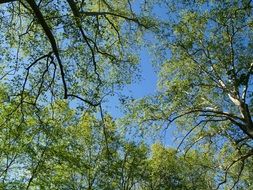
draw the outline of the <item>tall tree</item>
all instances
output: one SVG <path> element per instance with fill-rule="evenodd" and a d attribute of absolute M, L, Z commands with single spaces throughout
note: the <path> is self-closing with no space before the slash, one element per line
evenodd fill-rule
<path fill-rule="evenodd" d="M 123 145 L 116 131 L 113 119 L 103 113 L 101 104 L 105 96 L 113 94 L 116 88 L 131 82 L 137 67 L 138 59 L 135 49 L 139 42 L 143 29 L 147 28 L 150 24 L 142 14 L 134 12 L 131 0 L 121 1 L 109 1 L 105 0 L 91 1 L 77 1 L 69 0 L 63 1 L 4 0 L 0 2 L 0 44 L 1 60 L 0 77 L 1 83 L 4 87 L 1 93 L 1 125 L 0 134 L 1 138 L 0 169 L 1 189 L 36 189 L 116 189 L 122 186 L 133 186 L 134 181 L 130 175 L 134 173 L 132 163 L 125 163 L 120 159 L 125 150 L 120 153 L 119 147 Z M 80 109 L 71 109 L 68 101 L 61 99 L 79 100 L 70 105 L 78 108 L 80 102 L 84 103 Z M 128 166 L 130 171 L 124 169 L 127 179 L 117 171 Z M 92 114 L 98 110 L 101 116 Z M 138 155 L 133 152 L 134 158 Z"/>
<path fill-rule="evenodd" d="M 90 111 L 86 111 L 78 118 L 76 114 L 76 110 L 70 108 L 66 101 L 58 101 L 42 109 L 34 110 L 32 105 L 28 107 L 23 106 L 23 110 L 17 110 L 14 105 L 20 100 L 7 103 L 1 106 L 0 121 L 1 126 L 0 131 L 1 142 L 0 151 L 0 185 L 1 189 L 71 189 L 85 189 L 89 190 L 94 189 L 134 189 L 135 182 L 141 178 L 141 172 L 145 169 L 144 164 L 147 154 L 147 148 L 144 146 L 139 146 L 133 142 L 127 142 L 118 134 L 114 120 L 108 115 L 104 116 L 103 121 L 96 118 L 95 114 Z M 12 113 L 12 120 L 5 116 Z M 6 96 L 3 94 L 2 100 Z"/>
<path fill-rule="evenodd" d="M 160 66 L 159 81 L 159 91 L 156 96 L 130 102 L 130 118 L 135 116 L 138 125 L 151 126 L 157 125 L 167 129 L 169 125 L 176 125 L 183 136 L 179 146 L 184 144 L 185 152 L 197 145 L 202 146 L 202 151 L 209 151 L 213 149 L 221 154 L 213 158 L 219 157 L 217 168 L 221 168 L 223 175 L 217 182 L 217 188 L 230 181 L 230 188 L 240 187 L 244 188 L 248 187 L 239 183 L 239 178 L 242 174 L 246 163 L 250 163 L 253 155 L 253 134 L 252 113 L 253 109 L 252 100 L 252 71 L 253 67 L 252 60 L 252 28 L 253 6 L 252 1 L 197 1 L 193 3 L 188 1 L 166 1 L 164 5 L 168 13 L 167 17 L 160 21 L 161 29 L 158 33 L 159 44 L 155 47 L 158 52 L 159 48 L 164 54 L 169 55 Z M 235 172 L 233 178 L 228 179 L 228 172 Z M 157 57 L 158 62 L 162 59 Z"/>
<path fill-rule="evenodd" d="M 75 1 L 71 0 L 61 1 L 44 1 L 2 0 L 0 4 L 1 46 L 1 52 L 2 68 L 1 79 L 13 86 L 13 91 L 12 96 L 20 96 L 22 101 L 21 104 L 26 103 L 24 93 L 27 93 L 34 97 L 32 103 L 36 104 L 39 101 L 46 101 L 51 97 L 55 99 L 61 98 L 76 99 L 92 106 L 97 106 L 106 94 L 113 93 L 114 89 L 126 83 L 131 82 L 132 74 L 136 70 L 137 56 L 132 54 L 132 50 L 129 45 L 134 41 L 137 42 L 142 30 L 150 25 L 145 18 L 133 11 L 132 6 L 132 1 L 109 1 L 104 0 L 92 1 Z"/>

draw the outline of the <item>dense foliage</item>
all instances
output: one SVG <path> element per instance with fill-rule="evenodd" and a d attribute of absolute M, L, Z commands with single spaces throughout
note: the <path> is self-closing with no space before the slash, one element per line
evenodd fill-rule
<path fill-rule="evenodd" d="M 76 1 L 72 0 L 1 0 L 0 5 L 0 87 L 0 189 L 48 189 L 52 190 L 67 189 L 141 190 L 252 189 L 253 139 L 252 102 L 253 98 L 252 83 L 253 64 L 252 57 L 253 2 L 249 0 L 219 1 L 166 1 L 152 0 L 147 1 L 117 0 Z M 122 118 L 115 118 L 103 106 L 105 101 L 116 94 L 123 93 L 119 91 L 139 76 L 139 49 L 144 46 L 150 48 L 158 74 L 158 88 L 156 94 L 137 99 L 129 98 L 123 94 L 120 100 L 126 112 Z M 176 145 L 166 146 L 150 135 L 160 134 L 162 130 L 170 130 L 170 126 L 174 127 L 178 141 Z"/>

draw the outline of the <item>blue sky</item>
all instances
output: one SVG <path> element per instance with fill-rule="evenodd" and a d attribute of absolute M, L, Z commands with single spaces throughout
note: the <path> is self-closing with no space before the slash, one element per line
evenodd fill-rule
<path fill-rule="evenodd" d="M 121 93 L 122 94 L 136 99 L 141 98 L 148 95 L 154 95 L 156 91 L 157 75 L 151 63 L 151 57 L 147 49 L 143 48 L 140 52 L 140 73 L 141 77 L 140 80 L 133 83 L 125 86 Z M 117 118 L 123 116 L 123 114 L 119 106 L 120 102 L 119 103 L 119 98 L 116 94 L 115 96 L 106 98 L 108 99 L 106 103 L 104 104 L 105 108 L 109 111 L 112 116 Z"/>
<path fill-rule="evenodd" d="M 153 95 L 156 93 L 156 88 L 158 77 L 158 73 L 154 70 L 156 70 L 152 64 L 152 57 L 151 52 L 147 49 L 143 47 L 140 51 L 140 73 L 141 77 L 140 80 L 133 83 L 129 85 L 125 86 L 121 93 L 126 96 L 133 97 L 134 99 L 138 99 L 142 98 L 146 96 Z M 115 95 L 116 96 L 111 96 L 107 98 L 107 102 L 103 103 L 103 108 L 109 112 L 114 118 L 119 118 L 124 116 L 119 100 L 119 96 Z M 174 137 L 172 134 L 175 129 L 175 126 L 171 126 L 169 129 L 161 131 L 159 140 L 165 145 L 170 146 L 175 146 L 173 140 L 174 142 Z M 160 19 L 166 19 L 166 10 L 158 5 L 153 10 L 154 15 Z M 138 8 L 140 0 L 137 0 L 137 4 L 133 5 L 134 11 L 138 12 L 141 10 Z M 152 42 L 152 38 L 148 37 L 148 40 Z M 145 139 L 146 142 L 152 139 Z"/>
<path fill-rule="evenodd" d="M 143 47 L 140 51 L 140 71 L 141 79 L 129 85 L 125 86 L 122 92 L 122 94 L 135 98 L 142 98 L 142 97 L 155 94 L 156 90 L 157 78 L 157 72 L 156 74 L 155 69 L 152 65 L 152 55 L 150 55 L 150 53 L 147 49 Z M 123 115 L 118 107 L 119 103 L 117 95 L 113 97 L 109 97 L 110 100 L 104 105 L 114 117 L 120 117 Z M 162 7 L 158 5 L 155 5 L 153 9 L 153 14 L 155 17 L 159 17 L 159 19 L 166 19 L 166 10 Z M 132 8 L 135 13 L 139 14 L 141 10 L 141 4 L 144 2 L 141 0 L 137 0 L 132 4 Z M 152 42 L 152 37 L 148 35 L 148 40 Z"/>
<path fill-rule="evenodd" d="M 157 89 L 156 90 L 157 79 L 158 81 L 156 70 L 152 64 L 152 58 L 149 51 L 145 48 L 143 48 L 140 52 L 140 69 L 141 79 L 138 81 L 129 85 L 125 86 L 123 90 L 122 89 L 121 94 L 138 99 L 155 94 Z M 111 96 L 107 98 L 107 101 L 103 104 L 103 108 L 107 111 L 115 118 L 119 118 L 124 116 L 124 112 L 123 114 L 122 109 L 119 99 L 119 96 L 115 95 L 116 96 Z M 162 130 L 158 136 L 160 137 L 159 141 L 165 145 L 168 146 L 174 146 L 175 148 L 174 138 L 175 140 L 173 133 L 175 130 L 175 126 L 171 126 L 166 130 Z M 150 138 L 146 136 L 146 139 L 143 139 L 148 143 L 152 143 L 154 139 Z"/>

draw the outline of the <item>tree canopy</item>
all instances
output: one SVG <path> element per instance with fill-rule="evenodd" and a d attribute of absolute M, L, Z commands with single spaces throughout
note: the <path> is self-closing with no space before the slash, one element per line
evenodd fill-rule
<path fill-rule="evenodd" d="M 253 139 L 253 123 L 252 119 L 253 103 L 253 59 L 252 54 L 253 4 L 250 0 L 216 1 L 197 1 L 121 0 L 98 0 L 94 1 L 84 0 L 0 0 L 0 87 L 0 188 L 5 190 L 14 189 L 70 189 L 139 190 L 252 189 Z M 141 48 L 149 50 L 158 79 L 156 93 L 139 98 L 127 97 L 123 89 L 140 77 Z M 110 97 L 119 97 L 124 114 L 120 119 L 103 106 L 105 101 L 113 102 Z M 177 141 L 172 145 L 164 144 L 157 136 L 164 130 L 173 130 Z"/>

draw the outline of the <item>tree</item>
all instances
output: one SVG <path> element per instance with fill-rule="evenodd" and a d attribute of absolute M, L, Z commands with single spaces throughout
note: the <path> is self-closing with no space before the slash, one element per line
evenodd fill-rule
<path fill-rule="evenodd" d="M 133 142 L 127 142 L 118 134 L 114 120 L 109 115 L 105 115 L 103 121 L 96 118 L 95 114 L 90 111 L 86 111 L 78 118 L 75 109 L 71 109 L 66 101 L 62 100 L 57 101 L 43 109 L 33 110 L 33 104 L 31 107 L 23 106 L 23 110 L 17 111 L 14 105 L 20 100 L 14 101 L 2 104 L 0 118 L 1 127 L 0 130 L 1 143 L 0 150 L 0 187 L 3 189 L 63 189 L 132 189 L 137 179 L 140 179 L 140 172 L 144 170 L 144 164 L 147 153 L 147 149 L 144 145 L 140 147 Z M 5 93 L 3 88 L 1 99 L 4 99 Z M 12 113 L 12 120 L 5 116 Z"/>
<path fill-rule="evenodd" d="M 126 83 L 131 82 L 132 74 L 136 68 L 137 56 L 132 54 L 130 46 L 133 40 L 139 38 L 142 29 L 150 25 L 145 18 L 140 15 L 137 16 L 133 11 L 131 1 L 115 1 L 107 2 L 106 0 L 90 1 L 75 1 L 71 0 L 61 1 L 34 1 L 2 0 L 0 10 L 1 28 L 1 56 L 2 64 L 1 79 L 12 86 L 13 90 L 10 96 L 21 96 L 21 104 L 27 103 L 23 94 L 27 93 L 35 98 L 32 101 L 33 104 L 43 101 L 62 98 L 71 100 L 75 98 L 90 106 L 95 106 L 99 105 L 105 95 L 113 93 L 114 89 Z"/>
<path fill-rule="evenodd" d="M 33 105 L 30 107 L 23 106 L 23 110 L 17 111 L 14 105 L 20 100 L 2 103 L 0 118 L 1 127 L 0 130 L 1 144 L 0 149 L 0 188 L 5 189 L 87 189 L 123 189 L 127 190 L 148 189 L 205 189 L 211 185 L 213 177 L 212 171 L 207 170 L 213 164 L 207 156 L 196 151 L 191 152 L 185 159 L 182 155 L 177 155 L 175 149 L 166 148 L 159 144 L 153 145 L 151 156 L 149 156 L 149 148 L 140 139 L 140 143 L 127 140 L 119 134 L 115 121 L 107 114 L 104 115 L 104 121 L 98 119 L 95 114 L 90 111 L 86 111 L 78 118 L 75 109 L 71 109 L 66 101 L 62 100 L 57 101 L 41 109 L 33 110 Z M 1 99 L 5 99 L 6 94 L 6 89 L 2 89 Z M 5 116 L 12 111 L 12 120 Z"/>
<path fill-rule="evenodd" d="M 240 129 L 249 138 L 253 139 L 251 132 L 253 128 L 250 113 L 251 109 L 251 75 L 252 71 L 251 56 L 251 22 L 249 21 L 252 16 L 251 11 L 252 8 L 250 2 L 246 2 L 241 3 L 236 1 L 231 3 L 219 3 L 215 5 L 211 3 L 209 5 L 210 9 L 205 12 L 201 12 L 201 7 L 207 4 L 200 5 L 199 10 L 187 10 L 182 16 L 178 24 L 173 26 L 174 38 L 174 43 L 172 42 L 171 50 L 173 54 L 172 59 L 163 65 L 161 83 L 171 78 L 168 84 L 162 86 L 166 91 L 172 95 L 174 94 L 175 99 L 185 99 L 187 107 L 183 107 L 184 111 L 180 114 L 197 114 L 202 116 L 202 118 L 210 117 L 218 119 L 227 120 L 232 124 Z"/>
<path fill-rule="evenodd" d="M 147 176 L 146 180 L 142 184 L 142 189 L 149 190 L 157 189 L 158 190 L 165 190 L 202 189 L 214 189 L 214 170 L 210 170 L 213 164 L 209 157 L 200 153 L 201 152 L 193 151 L 185 157 L 182 155 L 178 155 L 175 149 L 171 148 L 167 148 L 160 144 L 157 143 L 152 145 L 152 155 L 147 161 Z"/>
<path fill-rule="evenodd" d="M 0 73 L 0 189 L 105 189 L 122 189 L 126 190 L 145 189 L 251 189 L 252 185 L 253 141 L 253 124 L 251 114 L 253 110 L 252 72 L 253 68 L 252 59 L 252 22 L 253 4 L 250 0 L 236 1 L 197 1 L 193 3 L 188 1 L 143 1 L 143 9 L 139 12 L 134 10 L 133 1 L 127 0 L 66 1 L 2 0 L 0 4 L 0 58 L 1 62 Z M 182 136 L 177 149 L 165 147 L 155 143 L 151 151 L 146 144 L 149 140 L 141 138 L 130 140 L 128 135 L 120 133 L 119 126 L 111 116 L 102 109 L 102 104 L 106 96 L 114 94 L 116 90 L 131 82 L 138 69 L 138 54 L 136 50 L 142 40 L 143 32 L 150 28 L 155 29 L 158 44 L 154 45 L 157 57 L 156 62 L 163 61 L 159 68 L 159 92 L 154 96 L 128 102 L 124 100 L 130 111 L 126 125 L 137 123 L 144 133 L 151 132 L 146 127 L 168 128 L 171 124 L 176 126 Z M 152 14 L 159 2 L 168 10 L 168 20 L 153 21 Z M 170 56 L 159 56 L 163 53 Z"/>
<path fill-rule="evenodd" d="M 1 127 L 0 131 L 1 141 L 0 170 L 1 188 L 6 189 L 99 189 L 118 189 L 125 185 L 128 190 L 136 183 L 132 174 L 139 173 L 134 170 L 133 164 L 138 165 L 145 156 L 144 148 L 138 163 L 121 161 L 122 155 L 128 160 L 138 160 L 137 145 L 131 141 L 127 143 L 119 137 L 113 120 L 109 115 L 105 115 L 101 104 L 106 96 L 114 93 L 115 89 L 131 82 L 137 67 L 138 56 L 135 49 L 141 39 L 142 30 L 152 25 L 145 17 L 134 12 L 132 8 L 132 1 L 109 1 L 104 0 L 92 1 L 78 1 L 68 0 L 64 1 L 4 0 L 0 2 L 0 24 L 1 64 L 0 73 L 1 83 L 4 87 L 1 93 Z M 98 111 L 100 112 L 100 116 L 93 114 Z M 78 102 L 70 103 L 74 98 Z M 125 171 L 124 177 L 119 171 Z M 70 105 L 76 108 L 71 110 Z M 125 150 L 123 146 L 130 147 Z"/>
<path fill-rule="evenodd" d="M 203 151 L 207 152 L 211 150 L 222 153 L 219 156 L 215 154 L 214 159 L 219 158 L 218 164 L 216 168 L 221 168 L 223 175 L 220 175 L 222 179 L 217 180 L 217 188 L 228 183 L 228 187 L 233 188 L 237 187 L 245 188 L 247 187 L 239 183 L 239 178 L 248 172 L 243 173 L 244 167 L 246 163 L 250 163 L 253 155 L 252 143 L 253 137 L 252 111 L 253 107 L 252 102 L 252 71 L 253 67 L 252 60 L 252 26 L 253 6 L 251 1 L 197 1 L 193 3 L 186 1 L 166 1 L 165 5 L 168 11 L 168 19 L 160 21 L 161 26 L 161 30 L 157 32 L 160 44 L 154 48 L 161 50 L 164 54 L 169 52 L 169 57 L 160 65 L 159 82 L 158 81 L 159 91 L 157 95 L 153 97 L 147 97 L 141 100 L 131 101 L 129 105 L 130 111 L 130 117 L 134 117 L 139 125 L 143 126 L 154 126 L 154 124 L 166 129 L 170 125 L 176 125 L 183 136 L 179 146 L 179 148 L 184 144 L 186 154 L 190 148 L 200 145 Z M 229 183 L 228 172 L 234 172 L 234 176 Z M 157 61 L 162 60 L 158 56 Z"/>

